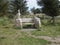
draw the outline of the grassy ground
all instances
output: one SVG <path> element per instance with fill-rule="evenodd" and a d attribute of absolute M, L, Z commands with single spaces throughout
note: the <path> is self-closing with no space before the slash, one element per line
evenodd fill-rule
<path fill-rule="evenodd" d="M 26 33 L 18 31 L 19 30 L 15 30 L 7 29 L 9 30 L 6 29 L 1 31 L 0 29 L 0 45 L 45 45 L 50 43 L 50 42 L 42 39 L 38 39 L 30 37 L 27 36 Z"/>
<path fill-rule="evenodd" d="M 12 21 L 7 18 L 0 18 L 0 45 L 46 45 L 52 43 L 48 41 L 43 39 L 39 39 L 31 37 L 30 38 L 26 32 L 22 32 L 20 29 L 16 29 L 15 30 L 14 25 L 13 21 Z M 40 35 L 38 36 L 42 35 L 43 36 L 44 35 L 56 37 L 54 36 L 60 36 L 60 32 L 59 34 L 60 30 L 60 27 L 59 29 L 60 25 L 59 24 L 55 26 L 51 25 L 45 25 L 47 26 L 43 25 L 42 24 L 42 29 L 44 30 L 40 31 L 32 31 L 31 33 L 34 35 Z"/>
<path fill-rule="evenodd" d="M 42 27 L 41 31 L 32 31 L 33 36 L 34 35 L 41 36 L 47 36 L 56 37 L 60 36 L 60 20 L 56 20 L 56 25 L 51 24 L 47 23 L 49 21 L 45 20 L 41 21 L 45 24 L 42 24 Z"/>
<path fill-rule="evenodd" d="M 19 29 L 15 29 L 14 26 L 13 21 L 10 20 L 6 18 L 0 18 L 0 45 L 45 45 L 51 43 L 49 41 L 42 39 L 38 39 L 31 37 L 30 38 L 26 32 L 23 32 Z"/>

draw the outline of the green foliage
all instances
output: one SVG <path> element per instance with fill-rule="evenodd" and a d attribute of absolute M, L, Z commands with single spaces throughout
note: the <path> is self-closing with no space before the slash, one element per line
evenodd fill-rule
<path fill-rule="evenodd" d="M 40 4 L 40 1 L 42 1 L 43 6 L 42 11 L 43 9 L 43 13 L 45 13 L 47 15 L 52 17 L 53 18 L 49 21 L 51 22 L 51 20 L 54 25 L 55 23 L 55 17 L 59 15 L 59 1 L 57 0 L 41 0 L 37 2 L 39 3 L 37 4 Z"/>
<path fill-rule="evenodd" d="M 0 18 L 0 25 L 4 25 L 3 26 L 7 25 L 8 22 L 6 21 L 9 19 L 5 18 L 2 18 L 4 19 Z"/>
<path fill-rule="evenodd" d="M 31 10 L 34 14 L 38 13 L 42 13 L 41 12 L 39 8 L 35 9 L 34 6 Z"/>
<path fill-rule="evenodd" d="M 21 14 L 26 14 L 28 7 L 26 7 L 26 1 L 24 0 L 15 0 L 14 3 L 13 1 L 11 5 L 15 8 L 13 9 L 15 14 L 17 13 L 18 9 L 20 10 Z"/>
<path fill-rule="evenodd" d="M 6 15 L 8 11 L 8 1 L 6 0 L 7 1 L 1 0 L 0 1 L 0 17 Z"/>
<path fill-rule="evenodd" d="M 59 16 L 60 14 L 60 0 L 59 2 Z"/>
<path fill-rule="evenodd" d="M 52 17 L 57 16 L 58 16 L 58 11 L 59 13 L 58 9 L 59 10 L 58 6 L 59 8 L 58 4 L 58 0 L 42 0 L 43 8 L 44 13 Z M 53 15 L 52 16 L 52 14 L 53 14 Z"/>

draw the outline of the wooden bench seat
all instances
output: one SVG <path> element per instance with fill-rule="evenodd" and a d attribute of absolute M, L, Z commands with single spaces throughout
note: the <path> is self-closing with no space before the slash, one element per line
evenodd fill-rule
<path fill-rule="evenodd" d="M 41 22 L 39 18 L 37 17 L 33 17 L 35 18 L 21 18 L 15 21 L 18 22 L 19 22 L 21 28 L 22 27 L 23 29 L 23 25 L 31 25 L 29 24 L 34 25 L 36 26 L 34 27 L 40 28 L 41 26 Z"/>

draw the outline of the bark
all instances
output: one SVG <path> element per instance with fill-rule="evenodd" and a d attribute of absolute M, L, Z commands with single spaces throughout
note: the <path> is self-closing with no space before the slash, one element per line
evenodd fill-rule
<path fill-rule="evenodd" d="M 49 21 L 49 23 L 55 24 L 55 17 L 56 16 L 52 17 Z"/>
<path fill-rule="evenodd" d="M 55 24 L 55 16 L 53 16 L 52 19 L 52 24 Z"/>

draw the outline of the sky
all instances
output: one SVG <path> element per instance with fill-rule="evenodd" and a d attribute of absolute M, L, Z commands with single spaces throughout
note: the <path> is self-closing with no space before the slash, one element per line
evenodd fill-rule
<path fill-rule="evenodd" d="M 39 8 L 38 4 L 37 6 L 37 1 L 35 0 L 27 0 L 27 5 L 29 8 L 29 10 L 34 7 L 37 8 Z"/>
<path fill-rule="evenodd" d="M 37 5 L 37 1 L 35 0 L 25 0 L 27 1 L 27 5 L 29 8 L 29 10 L 34 7 L 36 8 L 40 8 L 41 7 Z M 60 1 L 60 0 L 59 0 L 59 1 Z"/>

